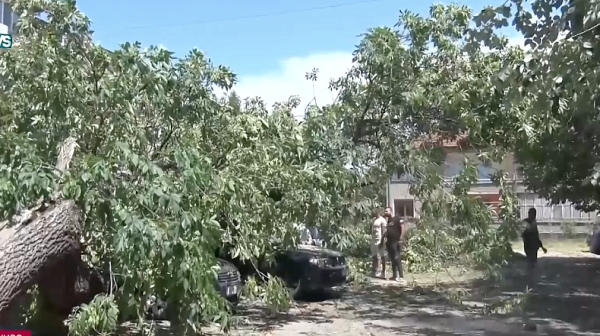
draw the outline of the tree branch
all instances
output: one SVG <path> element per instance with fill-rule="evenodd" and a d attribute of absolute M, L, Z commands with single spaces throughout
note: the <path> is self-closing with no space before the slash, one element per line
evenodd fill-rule
<path fill-rule="evenodd" d="M 167 144 L 171 138 L 175 128 L 173 126 L 172 120 L 169 119 L 169 131 L 161 143 L 158 149 L 151 155 L 152 159 L 156 159 L 160 153 L 164 148 Z"/>

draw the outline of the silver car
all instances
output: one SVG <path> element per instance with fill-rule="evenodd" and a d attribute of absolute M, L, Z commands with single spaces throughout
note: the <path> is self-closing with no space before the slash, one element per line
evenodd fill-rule
<path fill-rule="evenodd" d="M 225 260 L 219 258 L 217 261 L 219 268 L 215 285 L 216 289 L 229 301 L 234 304 L 237 304 L 242 287 L 242 280 L 238 269 L 231 263 Z M 146 299 L 145 306 L 146 316 L 148 319 L 159 320 L 167 319 L 167 303 L 153 295 L 149 295 Z"/>

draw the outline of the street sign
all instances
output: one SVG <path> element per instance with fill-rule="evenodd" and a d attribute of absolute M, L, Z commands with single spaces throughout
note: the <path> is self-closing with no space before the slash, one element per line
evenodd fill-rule
<path fill-rule="evenodd" d="M 0 49 L 8 49 L 12 48 L 13 42 L 12 34 L 0 34 Z"/>

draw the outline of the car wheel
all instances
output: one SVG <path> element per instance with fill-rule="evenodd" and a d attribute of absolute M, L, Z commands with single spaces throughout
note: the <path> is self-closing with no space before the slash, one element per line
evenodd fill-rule
<path fill-rule="evenodd" d="M 301 298 L 305 293 L 305 289 L 304 282 L 301 278 L 296 284 L 288 287 L 288 291 L 291 297 L 291 298 L 295 300 Z"/>
<path fill-rule="evenodd" d="M 240 298 L 239 296 L 234 296 L 236 297 L 227 298 L 227 299 L 231 305 L 236 306 L 239 304 Z"/>
<path fill-rule="evenodd" d="M 167 303 L 152 296 L 146 301 L 146 318 L 152 320 L 165 320 L 166 318 Z"/>
<path fill-rule="evenodd" d="M 600 253 L 600 230 L 597 230 L 592 236 L 590 240 L 589 251 L 593 254 L 599 255 Z"/>

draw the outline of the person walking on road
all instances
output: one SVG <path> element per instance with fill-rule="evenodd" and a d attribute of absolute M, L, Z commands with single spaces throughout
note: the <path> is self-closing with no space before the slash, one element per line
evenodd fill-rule
<path fill-rule="evenodd" d="M 386 207 L 384 215 L 387 221 L 387 225 L 384 236 L 385 239 L 387 252 L 391 261 L 393 274 L 393 278 L 392 279 L 403 284 L 407 284 L 403 277 L 403 273 L 401 261 L 402 239 L 403 241 L 406 231 L 404 225 L 404 221 L 398 216 L 394 216 L 393 211 L 391 207 Z"/>
<path fill-rule="evenodd" d="M 387 223 L 385 219 L 382 215 L 381 209 L 377 209 L 373 210 L 373 219 L 371 239 L 372 268 L 372 277 L 376 277 L 379 267 L 379 263 L 381 263 L 382 270 L 381 275 L 385 278 L 385 269 L 386 265 L 384 247 L 384 236 Z"/>
<path fill-rule="evenodd" d="M 541 248 L 545 254 L 547 250 L 543 245 L 540 239 L 536 218 L 537 213 L 535 208 L 530 208 L 528 211 L 528 217 L 524 220 L 525 224 L 525 228 L 522 233 L 523 245 L 527 261 L 527 266 L 528 280 L 530 284 L 533 284 L 535 277 L 535 272 L 538 256 L 538 250 Z"/>

